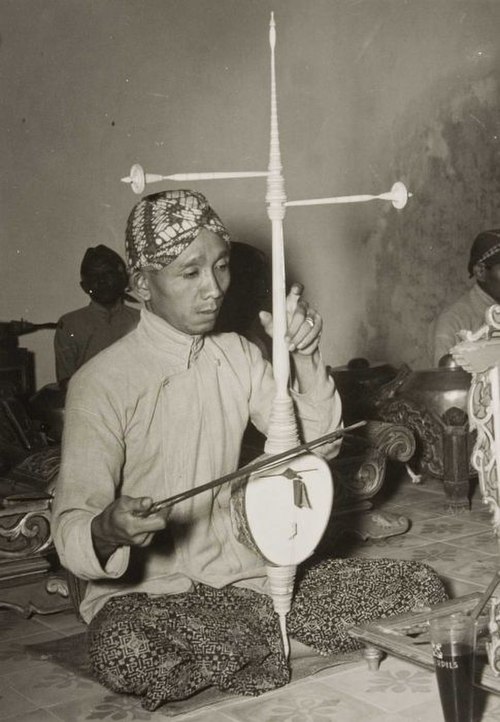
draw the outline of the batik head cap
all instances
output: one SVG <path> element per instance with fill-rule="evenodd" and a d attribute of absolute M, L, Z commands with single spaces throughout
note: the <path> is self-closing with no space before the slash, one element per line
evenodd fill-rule
<path fill-rule="evenodd" d="M 230 244 L 230 237 L 223 223 L 210 206 L 204 195 L 196 191 L 186 190 L 169 190 L 146 196 L 136 204 L 129 216 L 126 231 L 126 254 L 129 267 L 132 272 L 141 269 L 160 270 L 176 259 L 196 238 L 200 231 L 204 228 L 217 234 L 226 242 Z"/>
<path fill-rule="evenodd" d="M 500 229 L 491 229 L 482 232 L 477 235 L 471 247 L 470 256 L 468 266 L 469 275 L 472 276 L 474 267 L 479 263 L 483 263 L 489 266 L 500 263 Z"/>

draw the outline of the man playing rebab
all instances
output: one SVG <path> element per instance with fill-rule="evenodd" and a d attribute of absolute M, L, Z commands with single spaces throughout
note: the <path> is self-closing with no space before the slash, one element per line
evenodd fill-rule
<path fill-rule="evenodd" d="M 210 685 L 236 693 L 258 694 L 289 682 L 289 671 L 268 589 L 264 560 L 234 538 L 230 510 L 230 488 L 226 484 L 178 503 L 169 512 L 147 513 L 153 502 L 227 474 L 237 468 L 243 434 L 249 420 L 265 435 L 274 391 L 272 368 L 255 345 L 238 334 L 212 332 L 229 283 L 230 234 L 201 193 L 179 190 L 147 195 L 132 209 L 127 226 L 126 253 L 136 292 L 144 304 L 138 328 L 83 366 L 70 381 L 66 406 L 61 468 L 54 505 L 53 535 L 62 563 L 88 583 L 80 611 L 88 626 L 89 655 L 96 677 L 112 690 L 140 695 L 145 708 L 154 709 L 166 702 L 185 698 Z M 288 622 L 290 637 L 324 654 L 352 650 L 359 644 L 348 635 L 349 625 L 441 602 L 446 596 L 437 575 L 426 565 L 390 560 L 327 559 L 302 565 Z M 318 349 L 322 317 L 301 298 L 296 285 L 288 295 L 288 342 L 292 360 L 292 395 L 303 440 L 312 440 L 335 430 L 341 425 L 341 403 Z M 272 330 L 272 315 L 263 312 L 260 319 L 268 333 Z M 338 443 L 321 450 L 327 457 L 337 453 Z"/>

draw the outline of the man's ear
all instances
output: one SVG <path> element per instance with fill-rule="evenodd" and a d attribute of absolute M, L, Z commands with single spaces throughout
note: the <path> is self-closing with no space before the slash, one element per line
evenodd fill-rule
<path fill-rule="evenodd" d="M 131 278 L 131 285 L 136 294 L 141 301 L 146 302 L 150 300 L 151 294 L 149 286 L 149 282 L 147 272 L 140 270 L 132 273 Z"/>
<path fill-rule="evenodd" d="M 81 288 L 86 294 L 91 295 L 91 287 L 89 283 L 83 280 L 81 280 L 80 285 Z"/>
<path fill-rule="evenodd" d="M 486 271 L 486 267 L 484 263 L 478 263 L 474 265 L 473 270 L 473 276 L 476 280 L 480 281 L 484 281 L 485 279 Z"/>

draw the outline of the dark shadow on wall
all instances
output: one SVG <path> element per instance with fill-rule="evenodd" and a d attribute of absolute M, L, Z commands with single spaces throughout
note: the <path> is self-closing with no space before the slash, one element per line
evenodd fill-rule
<path fill-rule="evenodd" d="M 393 177 L 404 181 L 413 195 L 405 209 L 398 213 L 389 205 L 381 210 L 376 228 L 365 242 L 375 247 L 375 287 L 367 301 L 367 323 L 359 331 L 359 348 L 369 358 L 384 359 L 396 365 L 407 363 L 416 369 L 431 366 L 430 338 L 432 323 L 437 313 L 463 293 L 469 284 L 467 270 L 468 252 L 473 239 L 480 230 L 500 225 L 500 126 L 499 69 L 491 66 L 487 75 L 448 80 L 430 89 L 425 98 L 420 98 L 397 123 L 392 136 L 392 151 L 384 149 L 387 158 L 393 158 Z"/>
<path fill-rule="evenodd" d="M 231 283 L 225 297 L 217 323 L 216 331 L 227 332 L 233 331 L 242 334 L 257 344 L 266 356 L 270 354 L 270 340 L 262 329 L 258 315 L 260 310 L 271 311 L 272 303 L 272 284 L 271 267 L 265 254 L 255 247 L 245 243 L 232 242 L 230 263 L 231 275 Z"/>

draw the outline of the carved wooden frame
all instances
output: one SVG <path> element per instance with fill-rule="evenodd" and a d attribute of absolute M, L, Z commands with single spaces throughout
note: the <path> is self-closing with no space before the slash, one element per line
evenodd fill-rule
<path fill-rule="evenodd" d="M 478 473 L 478 478 L 483 502 L 488 505 L 492 515 L 493 532 L 500 543 L 500 487 L 499 483 L 500 469 L 500 305 L 493 305 L 485 312 L 485 324 L 476 332 L 462 331 L 463 340 L 451 350 L 454 360 L 473 375 L 468 400 L 469 426 L 477 431 L 477 437 L 471 457 L 471 463 Z M 488 657 L 491 666 L 496 674 L 500 674 L 500 636 L 499 632 L 500 614 L 500 599 L 493 597 L 490 615 L 490 640 L 487 645 Z"/>
<path fill-rule="evenodd" d="M 32 613 L 47 614 L 71 608 L 67 581 L 64 573 L 60 568 L 52 542 L 50 524 L 51 517 L 50 506 L 51 499 L 42 499 L 19 501 L 9 504 L 6 500 L 0 508 L 0 608 L 11 609 L 28 618 Z"/>

